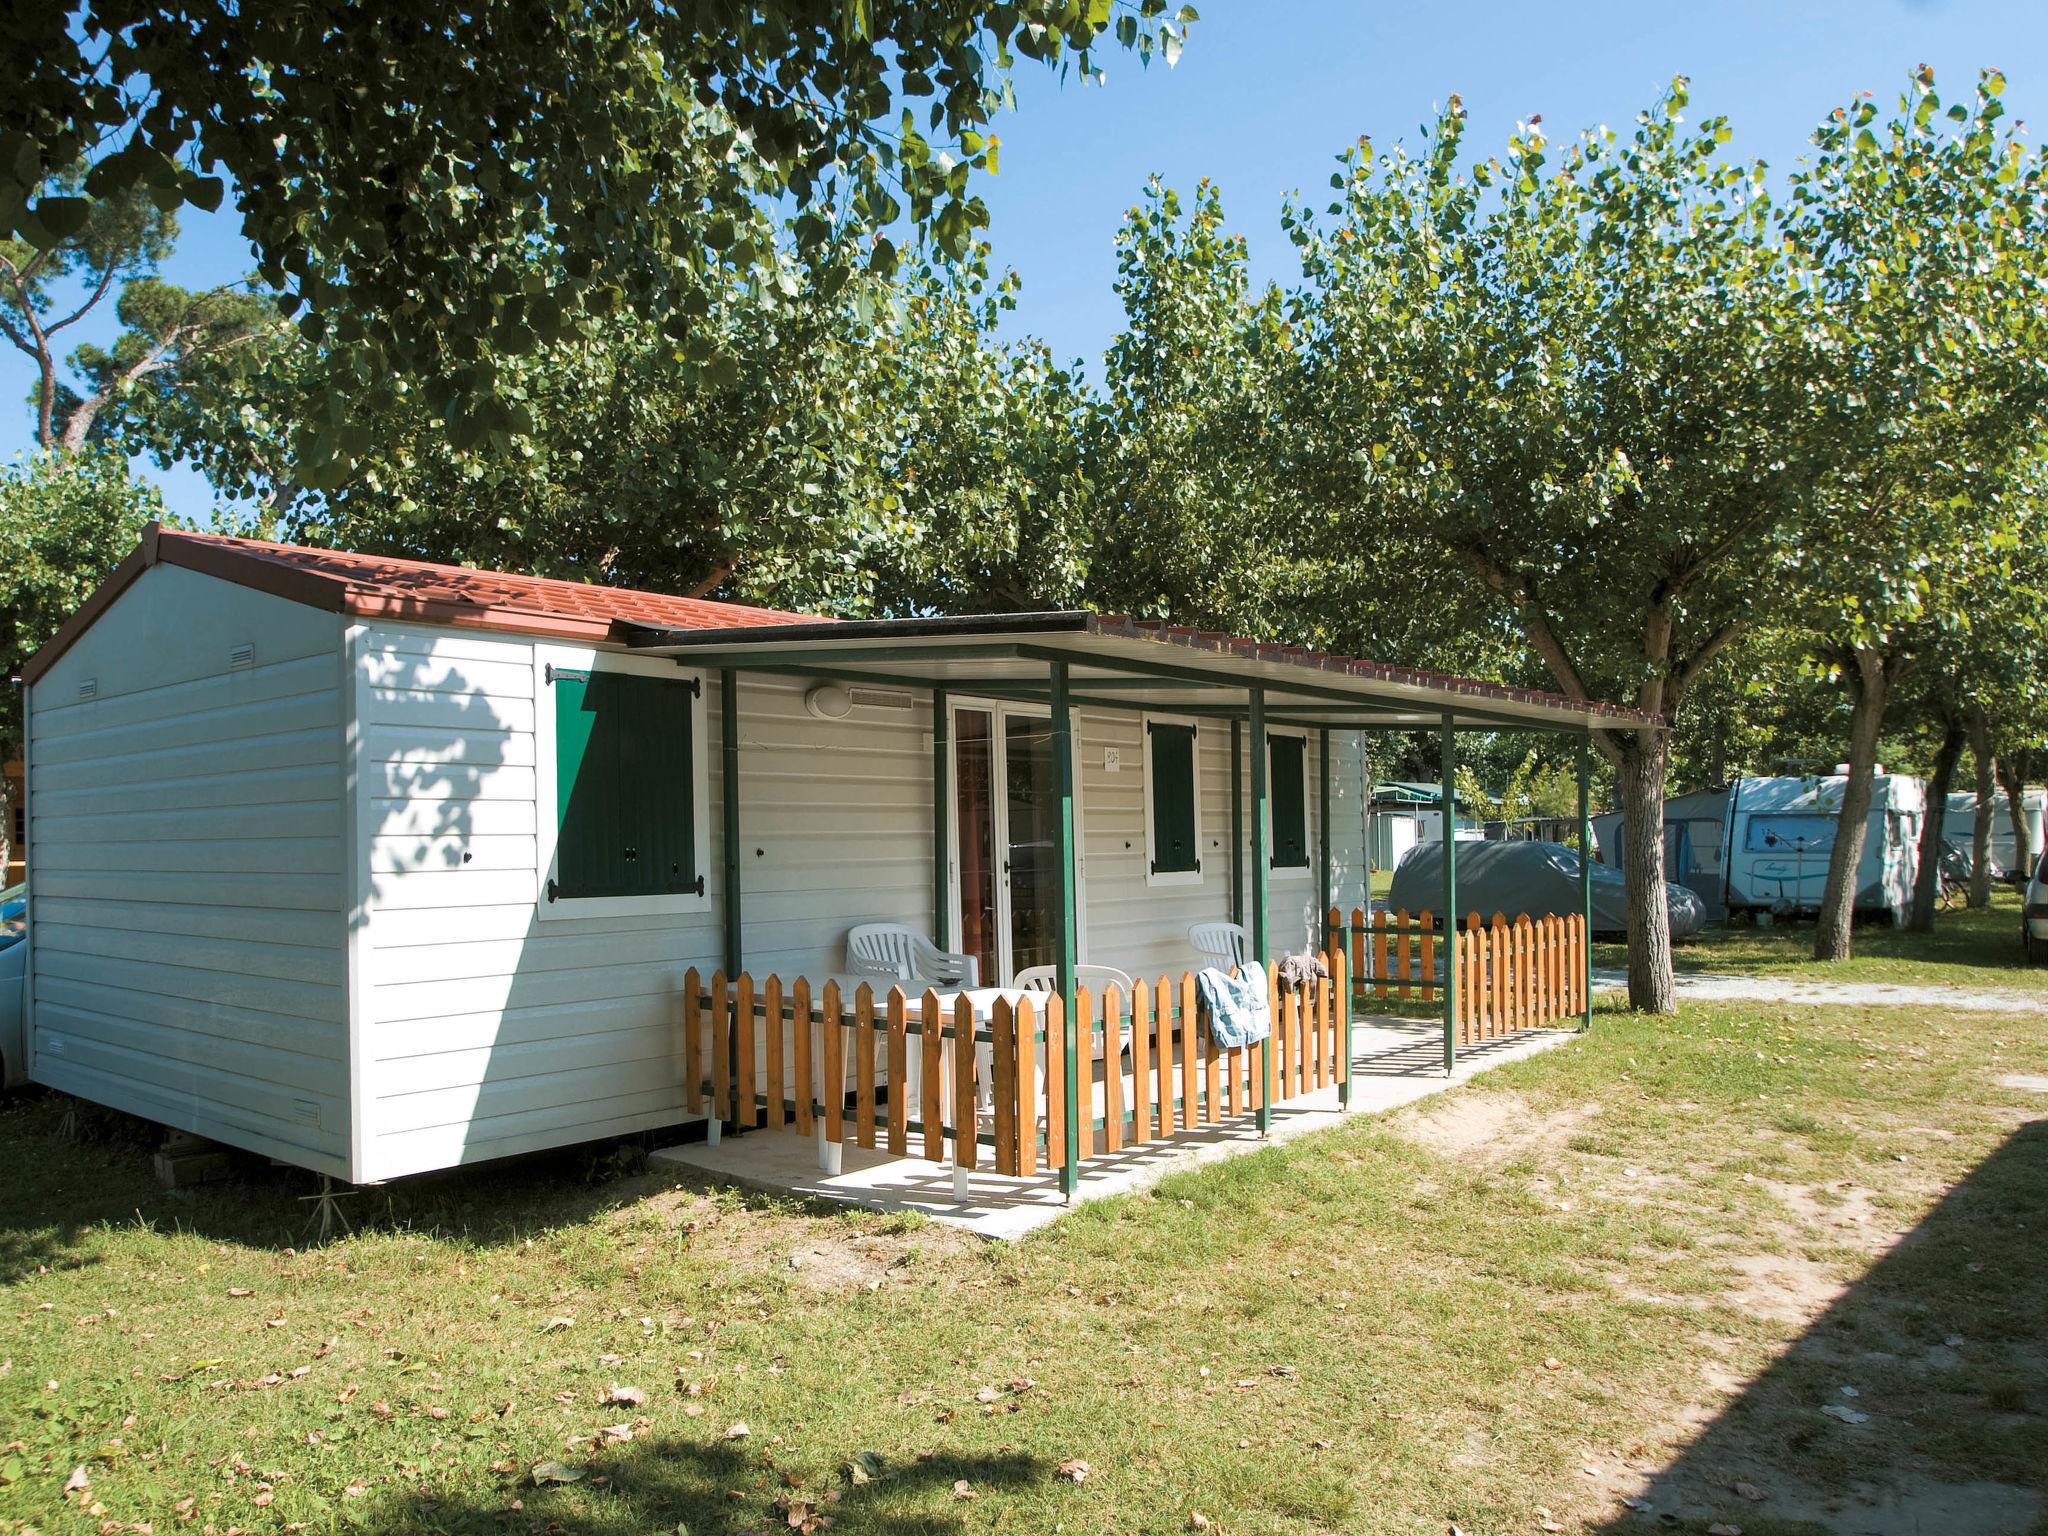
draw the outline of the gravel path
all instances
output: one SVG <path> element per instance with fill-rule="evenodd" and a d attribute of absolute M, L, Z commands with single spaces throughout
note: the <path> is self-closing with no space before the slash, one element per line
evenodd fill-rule
<path fill-rule="evenodd" d="M 1872 983 L 1823 982 L 1791 977 L 1749 976 L 1679 972 L 1675 980 L 1679 997 L 1713 1001 L 1758 1001 L 1816 1005 L 1903 1006 L 2000 1013 L 2048 1014 L 2048 996 L 2006 989 Z M 1593 978 L 1595 991 L 1624 989 L 1627 974 L 1619 969 L 1595 968 Z"/>

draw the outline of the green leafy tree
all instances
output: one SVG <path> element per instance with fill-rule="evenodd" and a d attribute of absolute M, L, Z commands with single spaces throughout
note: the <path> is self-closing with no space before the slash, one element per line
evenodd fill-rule
<path fill-rule="evenodd" d="M 1470 576 L 1472 599 L 1490 595 L 1563 692 L 1632 706 L 1668 722 L 1726 646 L 1777 600 L 1773 574 L 1807 519 L 1813 475 L 1803 446 L 1820 375 L 1810 308 L 1772 228 L 1763 166 L 1729 161 L 1722 119 L 1685 126 L 1683 79 L 1625 135 L 1593 131 L 1557 152 L 1535 122 L 1515 134 L 1504 157 L 1463 163 L 1464 110 L 1454 99 L 1417 156 L 1360 148 L 1344 155 L 1328 220 L 1291 215 L 1306 266 L 1302 342 L 1319 376 L 1325 495 L 1354 514 L 1345 536 L 1401 539 L 1420 560 L 1439 552 Z M 1673 991 L 1661 828 L 1670 728 L 1662 723 L 1599 737 L 1613 764 L 1626 825 L 1630 999 L 1639 1009 L 1670 1011 Z"/>
<path fill-rule="evenodd" d="M 63 457 L 42 451 L 25 457 L 0 473 L 0 666 L 10 678 L 137 543 L 144 525 L 164 512 L 155 491 L 133 480 L 119 454 L 89 447 Z M 18 757 L 23 739 L 20 690 L 9 686 L 0 692 L 0 760 Z M 0 780 L 0 868 L 5 866 L 12 812 L 5 783 Z"/>
<path fill-rule="evenodd" d="M 776 291 L 783 211 L 795 207 L 794 245 L 827 287 L 846 278 L 851 262 L 887 274 L 905 228 L 928 234 L 946 256 L 964 257 L 987 218 L 975 178 L 998 167 L 995 114 L 1012 100 L 1007 77 L 1018 56 L 1096 76 L 1105 44 L 1175 60 L 1195 12 L 1156 0 L 1026 0 L 966 5 L 930 0 L 792 0 L 776 5 L 485 1 L 455 9 L 413 0 L 377 5 L 75 0 L 74 4 L 15 6 L 0 21 L 0 232 L 49 250 L 87 229 L 100 202 L 146 196 L 156 208 L 218 207 L 231 191 L 266 282 L 307 337 L 332 349 L 322 408 L 302 414 L 294 447 L 306 483 L 333 490 L 377 444 L 353 411 L 382 415 L 410 388 L 461 447 L 508 443 L 534 426 L 513 361 L 604 329 L 619 314 L 648 319 L 668 344 L 670 367 L 711 367 L 729 338 L 706 320 L 736 285 Z M 44 183 L 53 170 L 91 159 L 83 185 L 53 193 Z"/>
<path fill-rule="evenodd" d="M 1970 100 L 1943 108 L 1931 69 L 1915 72 L 1889 120 L 1868 97 L 1833 112 L 1814 135 L 1816 154 L 1794 174 L 1785 233 L 1798 250 L 1825 325 L 1830 365 L 1827 439 L 1837 458 L 1819 491 L 1835 515 L 1801 553 L 1794 577 L 1816 622 L 1813 655 L 1843 680 L 1852 701 L 1843 807 L 1815 935 L 1815 958 L 1837 961 L 1850 955 L 1857 868 L 1862 857 L 1881 731 L 1893 691 L 1922 655 L 1934 658 L 1924 694 L 1942 721 L 1934 772 L 1943 796 L 1968 732 L 1966 703 L 1955 691 L 1968 666 L 1956 650 L 1989 609 L 2007 610 L 2003 589 L 2012 575 L 2011 477 L 2030 455 L 2048 395 L 2040 164 L 2001 123 L 2003 78 L 1986 71 Z M 1932 882 L 1939 854 L 1940 803 L 1931 798 L 1925 877 Z M 1931 923 L 1932 885 L 1921 905 Z"/>

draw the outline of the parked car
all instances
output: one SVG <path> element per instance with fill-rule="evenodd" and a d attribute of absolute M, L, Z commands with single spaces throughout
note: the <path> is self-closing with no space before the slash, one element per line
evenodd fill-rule
<path fill-rule="evenodd" d="M 18 885 L 0 892 L 0 1089 L 25 1083 L 26 1040 L 24 1028 L 24 974 L 26 914 L 26 885 Z"/>
<path fill-rule="evenodd" d="M 2025 955 L 2029 964 L 2039 963 L 2048 956 L 2048 850 L 2044 850 L 2042 857 L 2035 867 L 2024 894 L 2022 935 Z"/>
<path fill-rule="evenodd" d="M 1556 842 L 1462 839 L 1457 844 L 1458 899 L 1461 913 L 1545 916 L 1580 912 L 1580 862 L 1577 850 Z M 1404 854 L 1390 885 L 1388 904 L 1393 909 L 1417 912 L 1441 907 L 1444 847 L 1440 840 L 1416 844 Z M 1620 934 L 1626 930 L 1626 885 L 1621 871 L 1596 862 L 1591 866 L 1594 935 Z M 1679 941 L 1701 930 L 1706 910 L 1698 895 L 1685 885 L 1666 883 L 1671 938 Z"/>

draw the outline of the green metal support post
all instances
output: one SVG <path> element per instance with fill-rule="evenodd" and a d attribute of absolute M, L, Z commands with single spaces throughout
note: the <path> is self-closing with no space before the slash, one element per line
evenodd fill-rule
<path fill-rule="evenodd" d="M 1230 723 L 1231 785 L 1231 811 L 1232 815 L 1230 869 L 1231 875 L 1230 908 L 1232 922 L 1242 926 L 1244 922 L 1244 895 L 1243 864 L 1244 856 L 1243 743 L 1241 723 L 1233 717 Z"/>
<path fill-rule="evenodd" d="M 1252 956 L 1262 968 L 1269 969 L 1272 964 L 1269 943 L 1269 793 L 1264 688 L 1256 685 L 1249 691 L 1249 725 L 1251 765 L 1252 869 L 1251 938 Z M 1272 1056 L 1275 1039 L 1270 1033 L 1260 1052 L 1263 1066 L 1263 1090 L 1256 1119 L 1261 1136 L 1270 1133 L 1273 1080 Z"/>
<path fill-rule="evenodd" d="M 932 690 L 933 730 L 932 780 L 933 784 L 933 938 L 940 950 L 952 950 L 949 869 L 949 728 L 947 691 L 941 687 Z"/>
<path fill-rule="evenodd" d="M 724 668 L 720 673 L 723 888 L 721 898 L 724 927 L 724 962 L 727 978 L 738 976 L 743 965 L 740 833 L 738 709 L 736 671 Z"/>
<path fill-rule="evenodd" d="M 1581 1029 L 1591 1030 L 1592 1022 L 1591 962 L 1592 883 L 1591 866 L 1593 847 L 1591 805 L 1592 735 L 1588 730 L 1582 737 L 1579 752 L 1578 781 L 1581 866 L 1580 873 L 1580 900 L 1585 967 Z"/>
<path fill-rule="evenodd" d="M 1315 928 L 1324 935 L 1323 949 L 1328 945 L 1327 915 L 1333 903 L 1333 855 L 1331 839 L 1331 801 L 1330 730 L 1323 726 L 1318 734 L 1319 808 L 1318 834 L 1320 847 L 1319 909 Z"/>
<path fill-rule="evenodd" d="M 1441 723 L 1442 792 L 1440 825 L 1445 844 L 1443 867 L 1443 1033 L 1444 1069 L 1447 1077 L 1454 1073 L 1456 1060 L 1456 1000 L 1458 981 L 1456 933 L 1458 925 L 1457 914 L 1455 799 L 1456 795 L 1456 754 L 1454 717 L 1446 712 Z"/>
<path fill-rule="evenodd" d="M 1084 1110 L 1080 1097 L 1084 1087 L 1079 1075 L 1079 1033 L 1088 1023 L 1076 1018 L 1077 896 L 1075 794 L 1068 663 L 1058 658 L 1050 663 L 1052 748 L 1059 807 L 1059 924 L 1057 936 L 1058 979 L 1066 1024 L 1064 1032 L 1064 1079 L 1065 1147 L 1060 1179 L 1062 1194 L 1070 1200 L 1077 1189 L 1080 1114 L 1092 1114 L 1092 1103 Z M 1092 1082 L 1086 1085 L 1092 1098 Z"/>

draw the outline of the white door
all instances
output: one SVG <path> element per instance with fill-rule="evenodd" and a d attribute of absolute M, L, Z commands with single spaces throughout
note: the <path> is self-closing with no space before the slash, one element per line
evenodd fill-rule
<path fill-rule="evenodd" d="M 1059 918 L 1060 811 L 1049 713 L 1032 707 L 962 700 L 950 704 L 953 947 L 977 956 L 985 984 L 1005 983 L 1021 969 L 1056 962 Z M 1075 837 L 1080 840 L 1080 813 L 1077 793 Z M 1082 894 L 1076 889 L 1077 916 Z"/>

